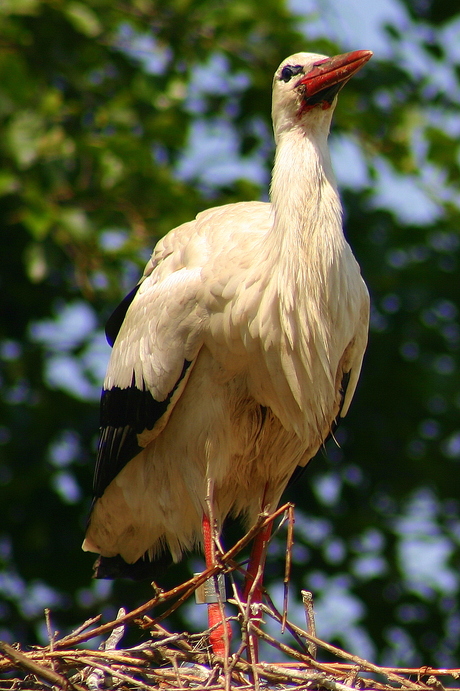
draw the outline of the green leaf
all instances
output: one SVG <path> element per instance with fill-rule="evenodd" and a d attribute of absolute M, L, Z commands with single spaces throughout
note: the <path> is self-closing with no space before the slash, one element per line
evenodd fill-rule
<path fill-rule="evenodd" d="M 55 217 L 51 207 L 40 207 L 29 205 L 22 215 L 22 221 L 29 232 L 37 239 L 43 239 L 48 233 L 54 223 Z"/>
<path fill-rule="evenodd" d="M 106 189 L 113 187 L 123 176 L 125 172 L 125 167 L 121 159 L 109 151 L 103 153 L 101 159 L 102 175 L 101 184 Z"/>
<path fill-rule="evenodd" d="M 65 8 L 65 13 L 74 26 L 75 29 L 88 37 L 93 38 L 99 35 L 104 30 L 95 12 L 89 7 L 79 2 L 69 2 Z"/>
<path fill-rule="evenodd" d="M 29 278 L 34 284 L 42 281 L 48 273 L 48 268 L 45 256 L 43 245 L 39 243 L 31 243 L 26 248 L 24 257 L 25 261 L 26 271 Z"/>
<path fill-rule="evenodd" d="M 61 210 L 57 223 L 62 225 L 74 239 L 81 240 L 89 235 L 91 228 L 87 214 L 82 209 L 76 208 L 65 208 Z"/>
<path fill-rule="evenodd" d="M 28 15 L 37 13 L 38 9 L 41 4 L 41 0 L 0 0 L 0 14 L 7 15 L 13 14 L 20 15 Z"/>
<path fill-rule="evenodd" d="M 0 196 L 8 194 L 14 192 L 18 191 L 20 187 L 20 182 L 18 177 L 6 171 L 0 171 Z"/>
<path fill-rule="evenodd" d="M 43 122 L 41 117 L 36 113 L 29 110 L 21 111 L 12 119 L 6 132 L 6 140 L 10 150 L 20 169 L 25 169 L 31 166 L 38 156 L 38 151 L 40 142 L 40 138 L 43 132 Z"/>

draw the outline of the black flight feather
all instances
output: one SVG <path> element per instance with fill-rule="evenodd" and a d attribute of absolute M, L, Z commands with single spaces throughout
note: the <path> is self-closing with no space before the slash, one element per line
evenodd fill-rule
<path fill-rule="evenodd" d="M 110 346 L 113 346 L 122 324 L 126 315 L 126 313 L 136 294 L 141 284 L 138 284 L 120 303 L 113 312 L 106 323 L 105 332 L 107 340 Z"/>
<path fill-rule="evenodd" d="M 166 411 L 177 388 L 192 362 L 185 359 L 181 373 L 174 387 L 164 401 L 156 401 L 149 390 L 144 388 L 140 390 L 132 383 L 130 387 L 124 389 L 117 387 L 102 391 L 100 411 L 101 428 L 95 472 L 93 490 L 96 498 L 100 497 L 110 483 L 130 460 L 143 450 L 138 444 L 137 435 L 146 430 L 151 430 Z"/>
<path fill-rule="evenodd" d="M 129 564 L 119 555 L 112 557 L 99 556 L 93 567 L 93 577 L 97 579 L 105 579 L 126 578 L 132 580 L 139 581 L 148 579 L 153 581 L 164 576 L 164 572 L 173 562 L 170 551 L 166 549 L 163 553 L 155 557 L 154 561 L 150 561 L 146 554 L 133 564 Z"/>

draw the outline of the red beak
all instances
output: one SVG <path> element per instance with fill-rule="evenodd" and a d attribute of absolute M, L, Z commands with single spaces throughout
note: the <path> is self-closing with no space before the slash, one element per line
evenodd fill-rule
<path fill-rule="evenodd" d="M 304 98 L 308 104 L 308 99 L 321 91 L 337 85 L 343 86 L 373 55 L 372 51 L 366 50 L 360 50 L 339 55 L 316 62 L 311 70 L 299 80 L 298 85 L 303 85 L 305 89 Z M 317 104 L 322 101 L 316 101 Z M 337 93 L 339 89 L 334 92 Z"/>

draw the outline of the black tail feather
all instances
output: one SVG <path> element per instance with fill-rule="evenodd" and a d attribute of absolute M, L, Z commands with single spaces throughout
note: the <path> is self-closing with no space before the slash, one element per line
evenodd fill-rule
<path fill-rule="evenodd" d="M 152 562 L 146 556 L 142 557 L 134 563 L 129 564 L 119 555 L 112 557 L 99 556 L 93 567 L 93 577 L 97 579 L 112 579 L 123 578 L 137 581 L 146 580 L 154 580 L 161 579 L 165 571 L 174 562 L 169 551 L 166 551 Z"/>

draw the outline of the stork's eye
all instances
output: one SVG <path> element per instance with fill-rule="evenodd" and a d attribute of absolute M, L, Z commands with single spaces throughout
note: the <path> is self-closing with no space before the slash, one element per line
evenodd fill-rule
<path fill-rule="evenodd" d="M 294 76 L 300 74 L 303 70 L 303 65 L 296 65 L 294 66 L 288 65 L 283 68 L 281 72 L 280 79 L 287 83 Z"/>

